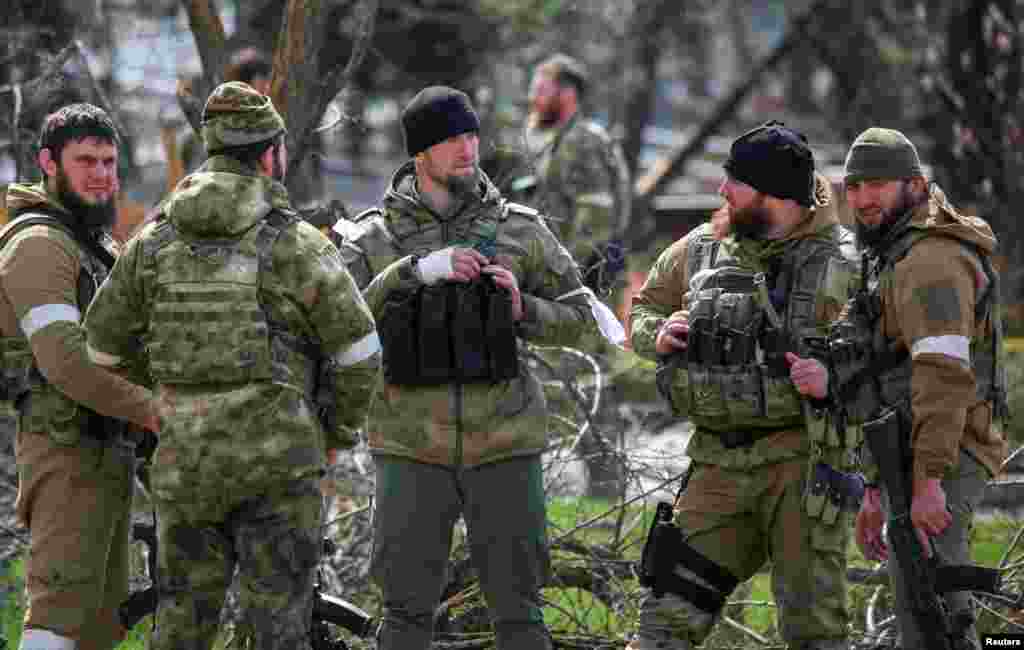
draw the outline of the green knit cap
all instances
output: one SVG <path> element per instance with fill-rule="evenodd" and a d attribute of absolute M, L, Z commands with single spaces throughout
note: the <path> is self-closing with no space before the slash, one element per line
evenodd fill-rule
<path fill-rule="evenodd" d="M 848 183 L 874 179 L 890 179 L 895 180 L 923 176 L 921 163 L 916 148 L 904 134 L 896 130 L 878 127 L 872 127 L 861 133 L 852 144 L 845 161 L 845 181 Z"/>
<path fill-rule="evenodd" d="M 208 153 L 216 153 L 220 150 L 268 141 L 287 131 L 283 120 L 269 98 L 243 82 L 225 82 L 213 90 L 204 107 L 201 134 Z"/>

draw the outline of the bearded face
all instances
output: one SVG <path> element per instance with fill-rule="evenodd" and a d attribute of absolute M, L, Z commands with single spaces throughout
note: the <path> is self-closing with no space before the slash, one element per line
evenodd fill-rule
<path fill-rule="evenodd" d="M 62 165 L 58 165 L 56 175 L 56 185 L 57 197 L 61 204 L 77 217 L 82 225 L 89 230 L 111 228 L 116 220 L 116 210 L 115 199 L 112 195 L 104 201 L 98 201 L 90 200 L 78 193 L 73 187 L 71 179 Z"/>
<path fill-rule="evenodd" d="M 860 182 L 847 185 L 847 200 L 856 218 L 856 229 L 859 241 L 870 246 L 880 241 L 892 229 L 893 225 L 901 221 L 913 210 L 919 199 L 912 189 L 910 182 L 903 180 L 881 180 Z"/>
<path fill-rule="evenodd" d="M 559 99 L 559 87 L 557 81 L 548 74 L 536 73 L 531 82 L 529 96 L 530 113 L 529 118 L 530 125 L 536 128 L 548 128 L 558 123 L 561 111 Z"/>
<path fill-rule="evenodd" d="M 455 136 L 430 147 L 423 155 L 421 169 L 435 185 L 445 188 L 454 198 L 466 198 L 477 192 L 481 178 L 479 163 L 479 138 L 475 132 Z"/>
<path fill-rule="evenodd" d="M 731 226 L 731 231 L 739 238 L 764 239 L 773 225 L 768 209 L 765 205 L 765 196 L 759 192 L 752 201 L 742 206 L 730 206 L 728 222 Z"/>

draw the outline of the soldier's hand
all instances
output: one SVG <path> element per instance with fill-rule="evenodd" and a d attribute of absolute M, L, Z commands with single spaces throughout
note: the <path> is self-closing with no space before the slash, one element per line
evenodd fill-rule
<path fill-rule="evenodd" d="M 939 479 L 931 478 L 920 481 L 915 481 L 913 497 L 911 508 L 911 519 L 923 548 L 927 556 L 931 556 L 931 546 L 928 538 L 940 535 L 952 522 L 952 516 L 947 507 L 946 496 Z"/>
<path fill-rule="evenodd" d="M 865 491 L 855 524 L 855 534 L 857 543 L 864 557 L 869 560 L 882 561 L 888 559 L 888 551 L 882 535 L 884 519 L 880 501 L 880 489 L 869 486 Z"/>
<path fill-rule="evenodd" d="M 663 355 L 672 353 L 678 351 L 686 350 L 689 327 L 688 321 L 685 312 L 675 312 L 663 325 L 659 331 L 655 343 L 656 352 Z"/>
<path fill-rule="evenodd" d="M 451 280 L 461 282 L 469 282 L 477 278 L 481 267 L 487 264 L 488 260 L 480 253 L 472 249 L 452 247 L 448 247 L 431 253 L 419 260 L 417 267 L 420 278 L 423 283 L 430 285 L 442 280 Z"/>
<path fill-rule="evenodd" d="M 791 352 L 787 352 L 784 357 L 790 368 L 790 379 L 799 393 L 817 399 L 823 399 L 827 396 L 828 380 L 828 371 L 822 363 L 815 359 L 801 357 Z"/>
<path fill-rule="evenodd" d="M 518 286 L 517 279 L 512 271 L 498 264 L 489 264 L 481 269 L 482 272 L 493 277 L 495 284 L 509 291 L 511 296 L 512 303 L 513 317 L 514 321 L 520 321 L 523 317 L 523 307 L 522 296 Z"/>
<path fill-rule="evenodd" d="M 474 249 L 466 248 L 454 248 L 452 254 L 452 267 L 453 271 L 451 275 L 448 279 L 460 282 L 470 282 L 476 279 L 480 274 L 481 269 L 489 263 L 489 260 L 479 252 Z"/>

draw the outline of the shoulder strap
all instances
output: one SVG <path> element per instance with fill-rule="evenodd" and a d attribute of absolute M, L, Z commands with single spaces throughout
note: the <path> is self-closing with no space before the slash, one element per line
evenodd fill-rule
<path fill-rule="evenodd" d="M 0 249 L 6 246 L 16 233 L 26 228 L 36 225 L 43 225 L 58 229 L 64 232 L 71 237 L 75 239 L 75 234 L 60 220 L 46 214 L 29 212 L 23 214 L 6 224 L 0 232 Z"/>

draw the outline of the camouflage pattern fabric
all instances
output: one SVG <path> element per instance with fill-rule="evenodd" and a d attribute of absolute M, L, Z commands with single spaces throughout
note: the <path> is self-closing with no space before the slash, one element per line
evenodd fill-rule
<path fill-rule="evenodd" d="M 270 252 L 268 271 L 261 275 L 261 301 L 269 319 L 291 334 L 318 341 L 323 357 L 333 360 L 336 369 L 333 398 L 337 406 L 337 428 L 324 431 L 311 407 L 311 396 L 289 383 L 266 380 L 224 384 L 203 383 L 198 377 L 187 383 L 157 383 L 155 390 L 161 402 L 162 430 L 151 468 L 151 487 L 162 531 L 160 572 L 173 588 L 176 580 L 223 572 L 224 557 L 238 560 L 254 593 L 243 601 L 257 606 L 256 615 L 306 593 L 316 556 L 306 542 L 319 537 L 319 497 L 298 496 L 294 508 L 269 496 L 285 495 L 297 484 L 315 486 L 325 467 L 325 447 L 354 445 L 379 375 L 379 346 L 371 314 L 332 244 L 312 226 L 296 219 L 283 228 Z M 164 219 L 198 250 L 205 241 L 237 240 L 263 223 L 272 210 L 291 212 L 285 187 L 226 156 L 213 156 L 199 171 L 183 180 L 162 206 Z M 147 226 L 131 243 L 96 297 L 86 319 L 90 347 L 110 363 L 146 362 L 157 322 L 169 314 L 154 307 L 166 298 L 166 286 L 189 278 L 168 277 L 176 267 L 153 267 L 144 255 L 164 224 L 159 220 Z M 192 543 L 215 527 L 215 521 L 230 527 L 252 526 L 250 544 L 262 544 L 278 555 L 266 559 L 207 555 L 190 564 L 186 575 L 175 558 L 192 557 Z M 176 647 L 178 635 L 197 633 L 176 627 L 188 601 L 174 602 L 158 647 Z M 304 616 L 300 621 L 273 618 L 273 627 L 258 638 L 266 639 L 285 632 L 288 625 L 309 625 L 300 599 L 285 617 Z M 207 615 L 216 620 L 217 607 L 201 606 L 207 601 L 192 601 L 204 635 Z M 288 595 L 268 606 L 260 593 L 269 588 Z M 292 522 L 264 528 L 261 517 Z M 204 290 L 203 278 L 191 278 L 194 290 Z M 269 644 L 258 647 L 303 647 Z"/>
<path fill-rule="evenodd" d="M 676 506 L 676 520 L 689 544 L 706 557 L 729 570 L 743 582 L 771 559 L 773 591 L 779 610 L 779 633 L 789 644 L 841 641 L 846 634 L 845 579 L 849 516 L 833 512 L 834 519 L 808 513 L 806 486 L 812 458 L 842 466 L 847 455 L 840 441 L 833 445 L 819 436 L 825 421 L 806 408 L 806 421 L 773 430 L 750 444 L 727 449 L 717 432 L 698 426 L 686 450 L 697 469 Z M 785 327 L 799 327 L 801 335 L 814 331 L 823 336 L 857 285 L 856 268 L 847 257 L 851 251 L 841 248 L 835 212 L 825 205 L 810 209 L 808 217 L 782 243 L 754 242 L 756 250 L 731 249 L 750 266 L 770 263 L 770 259 L 808 249 L 796 244 L 807 238 L 836 237 L 830 254 L 836 263 L 810 265 L 821 277 L 801 279 L 800 285 L 817 287 L 810 297 L 814 304 L 801 307 L 802 318 L 789 318 L 791 306 L 784 300 L 775 306 Z M 691 278 L 704 266 L 711 248 L 695 244 L 714 241 L 710 222 L 695 229 L 661 253 L 640 292 L 634 297 L 632 341 L 636 353 L 654 360 L 657 333 L 670 316 L 680 311 L 689 317 Z M 679 643 L 679 647 L 697 647 L 712 629 L 716 617 L 695 615 L 693 606 L 672 595 L 659 599 L 648 592 L 642 605 L 637 647 L 648 647 L 651 642 Z M 682 416 L 689 412 L 693 396 L 686 383 L 687 372 L 676 372 L 674 381 L 683 383 L 668 387 Z"/>
<path fill-rule="evenodd" d="M 269 140 L 286 132 L 284 120 L 276 110 L 269 98 L 243 82 L 226 82 L 217 87 L 210 95 L 204 108 L 201 135 L 207 151 L 214 152 L 226 148 L 237 147 Z"/>
<path fill-rule="evenodd" d="M 194 517 L 188 503 L 161 500 L 157 502 L 159 602 L 152 649 L 210 648 L 217 634 L 220 611 L 236 565 L 239 571 L 238 595 L 242 618 L 239 631 L 251 649 L 308 650 L 315 569 L 320 557 L 322 511 L 318 480 L 304 479 L 247 498 L 234 515 L 221 521 Z"/>
<path fill-rule="evenodd" d="M 375 316 L 379 318 L 390 292 L 416 289 L 421 283 L 412 265 L 412 255 L 423 256 L 448 246 L 474 247 L 515 273 L 523 296 L 525 317 L 518 325 L 521 338 L 543 344 L 573 345 L 585 331 L 597 329 L 585 296 L 572 294 L 583 287 L 575 263 L 536 213 L 528 208 L 507 205 L 486 176 L 481 177 L 480 192 L 444 221 L 423 204 L 414 186 L 415 173 L 411 162 L 398 169 L 380 208 L 334 227 L 343 237 L 341 252 Z M 492 384 L 449 385 L 417 387 L 386 385 L 373 406 L 368 425 L 370 449 L 377 453 L 393 454 L 429 463 L 469 467 L 514 456 L 536 454 L 544 448 L 548 426 L 544 395 L 536 378 L 522 362 L 518 379 Z"/>
<path fill-rule="evenodd" d="M 561 128 L 527 129 L 525 136 L 530 159 L 536 169 L 533 185 L 522 192 L 509 194 L 511 198 L 536 207 L 544 213 L 553 230 L 579 264 L 584 265 L 599 251 L 596 247 L 615 237 L 621 238 L 629 227 L 632 196 L 631 178 L 621 149 L 604 128 L 592 121 L 577 115 Z"/>

